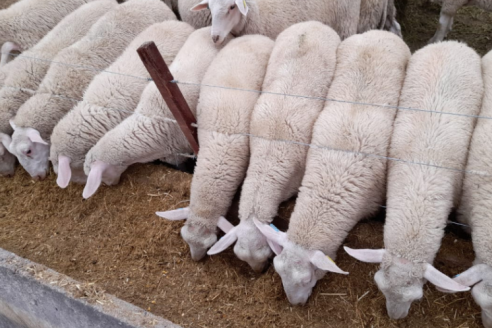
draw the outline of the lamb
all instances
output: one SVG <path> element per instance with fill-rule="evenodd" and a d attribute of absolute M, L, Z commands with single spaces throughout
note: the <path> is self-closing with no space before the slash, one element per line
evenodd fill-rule
<path fill-rule="evenodd" d="M 167 62 L 173 62 L 176 55 L 194 29 L 188 24 L 178 21 L 166 21 L 151 26 L 134 39 L 125 51 L 107 70 L 117 74 L 110 74 L 102 73 L 95 77 L 85 92 L 83 100 L 76 105 L 57 125 L 53 131 L 50 159 L 58 173 L 58 184 L 62 189 L 67 186 L 72 176 L 74 182 L 83 183 L 86 179 L 84 172 L 84 161 L 87 153 L 105 133 L 115 127 L 132 113 L 137 105 L 143 91 L 150 81 L 150 77 L 137 52 L 138 48 L 145 42 L 151 40 L 155 42 L 159 50 Z M 118 183 L 119 179 L 111 170 L 107 170 L 104 179 L 105 183 L 110 185 Z M 93 171 L 102 173 L 99 161 Z M 93 182 L 89 181 L 88 186 Z"/>
<path fill-rule="evenodd" d="M 470 147 L 463 186 L 463 192 L 458 212 L 458 220 L 470 224 L 472 231 L 472 237 L 476 258 L 472 267 L 454 279 L 458 283 L 468 286 L 476 284 L 471 291 L 476 303 L 482 307 L 482 320 L 484 327 L 492 328 L 492 294 L 489 289 L 492 282 L 492 268 L 491 245 L 492 229 L 489 219 L 491 211 L 492 185 L 491 171 L 492 155 L 491 148 L 492 132 L 490 119 L 479 119 L 474 131 Z M 492 117 L 492 51 L 482 58 L 482 65 L 485 91 L 480 116 Z"/>
<path fill-rule="evenodd" d="M 492 1 L 488 0 L 432 0 L 432 2 L 436 2 L 442 4 L 438 28 L 435 34 L 429 41 L 429 43 L 433 43 L 442 41 L 446 37 L 448 33 L 452 28 L 454 17 L 457 12 L 461 7 L 474 5 L 480 8 L 488 11 L 492 11 Z"/>
<path fill-rule="evenodd" d="M 258 92 L 245 92 L 237 89 L 260 90 L 266 71 L 268 62 L 274 43 L 270 38 L 258 35 L 247 35 L 231 41 L 217 56 L 208 69 L 202 84 L 228 87 L 233 89 L 202 87 L 197 110 L 198 136 L 200 144 L 200 149 L 191 186 L 190 207 L 184 210 L 170 211 L 156 214 L 168 219 L 188 219 L 181 230 L 182 237 L 189 244 L 192 259 L 198 261 L 204 257 L 208 248 L 217 241 L 216 230 L 219 219 L 225 215 L 232 202 L 234 196 L 246 173 L 249 159 L 249 131 L 250 117 L 259 96 Z"/>
<path fill-rule="evenodd" d="M 308 153 L 305 173 L 287 233 L 278 231 L 254 218 L 255 223 L 265 236 L 279 244 L 284 249 L 274 259 L 274 267 L 281 277 L 286 294 L 291 304 L 304 304 L 309 297 L 315 284 L 328 271 L 348 274 L 336 266 L 333 260 L 339 247 L 355 224 L 362 219 L 375 215 L 379 210 L 385 194 L 386 157 L 398 100 L 405 75 L 405 70 L 411 51 L 400 38 L 391 33 L 383 31 L 370 31 L 363 34 L 354 35 L 342 42 L 337 51 L 337 65 L 334 78 L 328 93 L 328 98 L 349 101 L 341 102 L 327 100 L 324 108 L 314 125 L 312 141 Z M 363 104 L 382 104 L 390 107 L 382 108 Z"/>
<path fill-rule="evenodd" d="M 127 118 L 119 125 L 104 135 L 91 150 L 87 153 L 84 166 L 85 172 L 88 176 L 88 182 L 84 190 L 84 197 L 88 198 L 96 191 L 102 179 L 106 172 L 112 172 L 112 176 L 119 177 L 129 165 L 140 162 L 147 162 L 168 157 L 167 161 L 173 163 L 174 154 L 191 152 L 189 144 L 180 130 L 178 125 L 171 121 L 173 117 L 157 88 L 153 81 L 146 87 L 134 114 Z M 192 33 L 170 66 L 170 70 L 175 79 L 189 82 L 200 83 L 208 67 L 219 51 L 220 47 L 215 46 L 210 39 L 210 27 L 206 27 Z M 190 108 L 195 115 L 200 89 L 199 85 L 181 85 L 180 88 Z M 178 157 L 178 162 L 186 157 Z"/>
<path fill-rule="evenodd" d="M 23 51 L 32 47 L 37 43 L 54 27 L 66 16 L 82 5 L 93 0 L 23 0 L 15 3 L 6 9 L 0 11 L 0 46 L 2 43 L 0 66 L 6 65 L 10 52 L 15 51 Z"/>
<path fill-rule="evenodd" d="M 250 142 L 251 157 L 246 177 L 241 192 L 239 211 L 240 225 L 230 233 L 234 234 L 222 238 L 209 250 L 208 255 L 219 253 L 237 240 L 234 250 L 238 258 L 249 263 L 255 271 L 261 272 L 272 253 L 266 239 L 253 223 L 253 217 L 263 223 L 270 223 L 277 214 L 280 203 L 294 196 L 300 187 L 305 168 L 305 164 L 308 148 L 304 145 L 310 142 L 314 123 L 324 106 L 324 102 L 335 71 L 337 49 L 340 43 L 340 38 L 333 29 L 319 22 L 312 21 L 296 24 L 288 28 L 278 36 L 269 63 L 262 89 L 265 93 L 261 95 L 255 106 L 250 125 L 251 134 L 255 136 Z M 283 97 L 277 94 L 300 95 L 315 98 Z M 282 140 L 292 141 L 298 144 L 287 143 Z"/>
<path fill-rule="evenodd" d="M 14 132 L 9 150 L 17 157 L 22 165 L 33 178 L 43 178 L 47 175 L 49 150 L 48 140 L 55 125 L 73 106 L 82 96 L 85 89 L 98 71 L 107 68 L 124 50 L 137 35 L 152 24 L 168 20 L 176 19 L 171 10 L 159 0 L 131 0 L 110 11 L 97 21 L 91 28 L 86 36 L 71 46 L 60 51 L 54 59 L 55 62 L 64 64 L 52 64 L 38 89 L 36 94 L 23 104 L 12 122 Z"/>
<path fill-rule="evenodd" d="M 484 89 L 482 78 L 480 59 L 476 52 L 464 44 L 456 42 L 443 42 L 428 46 L 416 52 L 411 58 L 399 103 L 400 108 L 415 108 L 431 111 L 400 110 L 395 121 L 390 150 L 390 157 L 398 159 L 390 163 L 388 171 L 386 223 L 384 229 L 384 249 L 376 250 L 346 250 L 350 255 L 364 262 L 381 263 L 381 268 L 375 275 L 375 281 L 385 296 L 388 314 L 393 319 L 403 318 L 407 315 L 412 302 L 422 297 L 425 280 L 443 289 L 454 291 L 465 291 L 470 289 L 454 281 L 432 266 L 443 236 L 448 216 L 459 199 L 468 149 L 475 122 L 475 117 L 479 112 Z"/>
<path fill-rule="evenodd" d="M 13 131 L 11 126 L 8 121 L 13 118 L 19 108 L 32 94 L 31 90 L 36 90 L 46 73 L 50 65 L 50 61 L 55 57 L 58 52 L 74 43 L 83 37 L 94 23 L 102 16 L 111 9 L 117 6 L 116 0 L 100 0 L 86 3 L 67 16 L 37 44 L 32 48 L 25 52 L 24 54 L 0 69 L 0 71 L 6 71 L 6 77 L 5 82 L 0 81 L 5 87 L 0 88 L 0 134 L 11 135 Z M 4 160 L 0 154 L 0 167 L 5 168 L 0 170 L 0 174 L 5 174 L 4 170 L 13 173 L 14 166 L 13 155 L 8 156 L 6 152 L 4 155 L 9 158 Z M 9 138 L 5 138 L 7 144 L 9 144 Z M 0 152 L 5 152 L 6 149 Z"/>
<path fill-rule="evenodd" d="M 229 33 L 238 36 L 248 34 L 262 34 L 274 39 L 286 28 L 296 23 L 312 20 L 319 21 L 332 27 L 343 39 L 357 32 L 361 0 L 306 1 L 302 3 L 302 10 L 299 9 L 299 1 L 295 0 L 203 0 L 191 9 L 195 11 L 210 9 L 212 20 L 212 38 L 214 42 L 220 44 Z"/>

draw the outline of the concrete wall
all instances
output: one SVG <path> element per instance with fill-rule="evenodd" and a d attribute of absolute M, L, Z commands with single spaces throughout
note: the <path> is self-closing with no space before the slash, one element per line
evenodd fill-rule
<path fill-rule="evenodd" d="M 179 328 L 181 327 L 103 292 L 90 285 L 85 285 L 38 264 L 28 261 L 0 248 L 0 328 L 121 328 L 144 327 L 167 328 Z"/>

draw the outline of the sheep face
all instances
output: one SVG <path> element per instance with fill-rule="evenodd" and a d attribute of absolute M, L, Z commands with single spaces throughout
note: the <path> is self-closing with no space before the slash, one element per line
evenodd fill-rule
<path fill-rule="evenodd" d="M 313 288 L 318 280 L 316 276 L 315 267 L 310 261 L 309 257 L 306 257 L 305 250 L 298 246 L 292 243 L 288 243 L 284 248 L 280 255 L 274 258 L 274 265 L 276 272 L 280 275 L 285 292 L 290 303 L 294 305 L 304 305 L 310 296 Z"/>
<path fill-rule="evenodd" d="M 247 220 L 239 224 L 237 231 L 237 241 L 234 248 L 234 251 L 237 257 L 243 261 L 247 262 L 256 272 L 261 272 L 266 267 L 268 259 L 272 256 L 272 252 L 266 238 L 256 227 L 253 220 Z"/>
<path fill-rule="evenodd" d="M 375 276 L 375 280 L 380 290 L 382 291 L 386 298 L 386 306 L 389 317 L 393 319 L 401 319 L 407 316 L 411 305 L 413 301 L 421 299 L 423 295 L 423 289 L 424 279 L 413 276 L 414 271 L 411 263 L 408 267 L 402 266 L 392 265 L 385 270 L 383 268 L 377 272 Z"/>
<path fill-rule="evenodd" d="M 182 227 L 181 232 L 182 238 L 186 241 L 189 246 L 192 259 L 196 261 L 200 260 L 205 256 L 207 251 L 217 240 L 215 229 L 211 229 L 207 227 L 189 222 L 189 221 Z"/>
<path fill-rule="evenodd" d="M 379 288 L 386 297 L 388 315 L 393 319 L 400 319 L 406 317 L 412 302 L 419 299 L 423 296 L 423 285 L 426 280 L 433 284 L 439 289 L 449 292 L 468 291 L 470 288 L 450 278 L 439 271 L 430 264 L 423 261 L 411 261 L 406 259 L 401 256 L 395 256 L 383 249 L 376 250 L 366 249 L 355 250 L 344 246 L 345 251 L 351 256 L 361 261 L 369 263 L 382 263 L 381 268 L 375 275 L 375 280 Z"/>
<path fill-rule="evenodd" d="M 11 137 L 5 134 L 1 133 L 0 134 L 0 176 L 13 176 L 15 169 L 15 156 L 8 151 L 9 147 L 11 143 Z"/>
<path fill-rule="evenodd" d="M 20 128 L 12 126 L 14 127 L 14 133 L 12 137 L 12 141 L 9 148 L 10 152 L 16 156 L 23 167 L 34 179 L 44 179 L 48 173 L 49 165 L 49 146 L 47 142 L 43 140 L 37 130 L 30 128 Z"/>
<path fill-rule="evenodd" d="M 217 44 L 221 44 L 230 32 L 235 32 L 244 20 L 244 18 L 247 14 L 248 10 L 248 6 L 246 0 L 204 0 L 192 8 L 190 9 L 194 11 L 208 9 L 210 10 L 212 18 L 212 24 L 211 33 L 213 42 Z"/>

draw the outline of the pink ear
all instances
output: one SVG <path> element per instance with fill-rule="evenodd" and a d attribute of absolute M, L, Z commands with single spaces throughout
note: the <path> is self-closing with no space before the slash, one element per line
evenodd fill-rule
<path fill-rule="evenodd" d="M 347 274 L 349 273 L 342 270 L 336 265 L 332 259 L 328 257 L 322 252 L 318 250 L 314 250 L 316 251 L 309 251 L 309 256 L 311 263 L 321 270 L 328 271 L 341 274 Z"/>
<path fill-rule="evenodd" d="M 60 155 L 58 159 L 58 173 L 57 182 L 58 186 L 62 188 L 66 188 L 68 185 L 71 178 L 70 158 L 66 156 Z"/>
<path fill-rule="evenodd" d="M 0 133 L 0 138 L 1 142 L 8 151 L 11 143 L 11 137 L 8 135 L 4 133 Z"/>
<path fill-rule="evenodd" d="M 186 208 L 182 208 L 174 210 L 162 212 L 156 212 L 156 215 L 165 219 L 173 221 L 178 220 L 182 220 L 187 219 L 188 216 L 190 211 L 188 207 Z"/>
<path fill-rule="evenodd" d="M 256 226 L 264 236 L 277 244 L 284 247 L 287 241 L 287 237 L 285 233 L 280 231 L 277 231 L 270 226 L 266 224 L 259 222 L 256 218 L 252 218 Z"/>
<path fill-rule="evenodd" d="M 470 287 L 464 286 L 455 281 L 449 277 L 445 275 L 436 269 L 431 265 L 427 263 L 426 265 L 426 269 L 424 273 L 424 278 L 426 279 L 437 287 L 450 291 L 457 292 L 470 290 Z"/>
<path fill-rule="evenodd" d="M 246 0 L 235 0 L 236 5 L 239 10 L 240 11 L 242 15 L 246 16 L 248 12 L 249 8 L 246 2 Z"/>
<path fill-rule="evenodd" d="M 224 233 L 228 233 L 234 227 L 228 220 L 221 216 L 218 221 L 218 225 L 219 229 L 221 229 Z"/>
<path fill-rule="evenodd" d="M 237 240 L 237 231 L 238 227 L 234 227 L 220 239 L 208 250 L 207 254 L 210 255 L 214 255 L 219 253 L 225 250 Z"/>
<path fill-rule="evenodd" d="M 267 242 L 270 247 L 275 254 L 279 256 L 282 251 L 283 249 L 284 248 L 275 242 L 267 238 Z"/>
<path fill-rule="evenodd" d="M 102 180 L 102 176 L 104 172 L 108 166 L 108 164 L 100 161 L 96 161 L 91 164 L 91 169 L 85 186 L 83 192 L 83 199 L 87 199 L 93 195 L 96 192 L 100 185 Z"/>
<path fill-rule="evenodd" d="M 26 131 L 26 136 L 34 143 L 39 143 L 47 145 L 49 144 L 41 138 L 39 131 L 36 130 L 32 128 L 27 128 Z"/>
<path fill-rule="evenodd" d="M 454 277 L 453 280 L 463 285 L 467 286 L 471 286 L 477 283 L 483 279 L 486 274 L 492 271 L 492 268 L 485 264 L 477 264 L 460 274 Z"/>
<path fill-rule="evenodd" d="M 18 128 L 17 127 L 12 119 L 8 121 L 10 122 L 9 123 L 14 131 Z"/>
<path fill-rule="evenodd" d="M 370 263 L 381 263 L 383 259 L 384 253 L 385 255 L 385 250 L 383 249 L 374 250 L 370 249 L 361 249 L 357 250 L 349 248 L 344 246 L 344 250 L 351 256 L 355 258 L 360 261 Z"/>
<path fill-rule="evenodd" d="M 209 0 L 203 0 L 198 4 L 194 6 L 189 10 L 191 11 L 198 11 L 203 10 L 208 8 Z"/>

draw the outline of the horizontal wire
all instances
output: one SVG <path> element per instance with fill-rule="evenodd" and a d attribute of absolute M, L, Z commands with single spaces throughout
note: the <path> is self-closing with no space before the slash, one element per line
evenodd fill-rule
<path fill-rule="evenodd" d="M 343 103 L 366 106 L 379 107 L 391 109 L 395 109 L 411 111 L 424 112 L 436 114 L 441 114 L 448 115 L 471 118 L 488 119 L 492 119 L 492 117 L 476 115 L 457 113 L 437 111 L 408 107 L 392 105 L 376 104 L 343 100 L 336 99 L 323 97 L 317 97 L 298 95 L 281 93 L 258 90 L 237 88 L 231 87 L 213 85 L 198 83 L 188 82 L 184 82 L 177 80 L 172 80 L 171 83 L 204 87 L 218 88 L 222 89 L 240 91 L 257 93 L 262 94 L 267 94 L 280 96 L 284 96 L 297 98 L 318 100 Z"/>
<path fill-rule="evenodd" d="M 111 74 L 123 76 L 130 77 L 137 79 L 148 81 L 150 82 L 153 81 L 152 78 L 132 75 L 106 70 L 88 66 L 65 63 L 51 60 L 40 58 L 25 55 L 21 54 L 10 54 L 11 56 L 31 59 L 39 61 L 47 62 L 59 65 L 67 66 L 68 67 L 84 69 L 85 70 L 89 70 L 97 72 L 101 72 Z M 8 54 L 6 53 L 0 53 L 3 54 Z"/>

